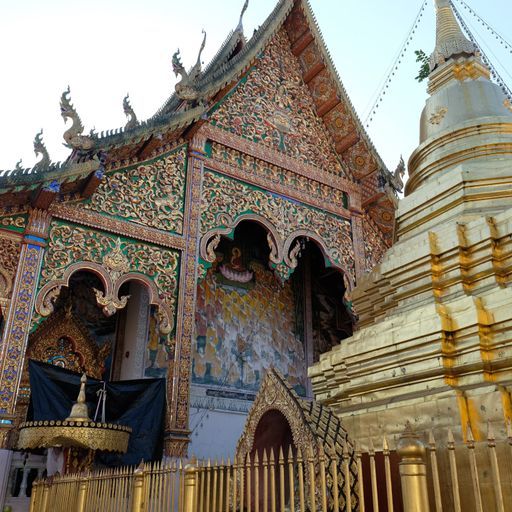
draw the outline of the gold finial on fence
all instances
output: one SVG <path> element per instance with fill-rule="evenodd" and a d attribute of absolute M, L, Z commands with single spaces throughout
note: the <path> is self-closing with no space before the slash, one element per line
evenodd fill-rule
<path fill-rule="evenodd" d="M 187 464 L 184 469 L 184 486 L 183 509 L 184 512 L 195 512 L 196 508 L 195 500 L 197 487 L 197 467 L 193 464 Z"/>
<path fill-rule="evenodd" d="M 375 457 L 375 449 L 372 437 L 370 437 L 369 441 L 368 452 L 370 460 L 370 472 L 371 476 L 372 496 L 372 500 L 373 506 L 375 511 L 378 512 L 379 508 L 378 490 L 377 483 L 377 475 Z"/>
<path fill-rule="evenodd" d="M 144 481 L 145 465 L 143 459 L 134 472 L 133 476 L 132 501 L 132 505 L 131 512 L 142 512 L 144 504 Z"/>
<path fill-rule="evenodd" d="M 430 453 L 430 458 L 432 473 L 433 484 L 436 512 L 442 512 L 442 501 L 440 485 L 438 463 L 437 464 L 436 443 L 432 429 L 430 430 L 428 440 L 428 449 Z"/>
<path fill-rule="evenodd" d="M 424 445 L 412 428 L 411 424 L 408 421 L 404 432 L 400 437 L 397 446 L 397 451 L 401 457 L 401 461 L 399 466 L 401 478 L 404 506 L 404 510 L 411 512 L 427 512 L 430 510 L 427 490 L 426 469 L 426 465 L 425 460 L 426 450 Z"/>
<path fill-rule="evenodd" d="M 476 512 L 483 512 L 482 497 L 481 497 L 478 471 L 476 458 L 475 451 L 475 441 L 471 427 L 470 423 L 468 421 L 466 432 L 466 445 L 469 451 L 469 457 L 471 476 L 472 480 L 472 484 L 475 500 Z"/>
<path fill-rule="evenodd" d="M 299 495 L 299 506 L 301 511 L 305 510 L 305 503 L 304 480 L 304 465 L 303 467 L 304 460 L 301 448 L 299 446 L 297 449 L 297 461 L 298 473 Z"/>
<path fill-rule="evenodd" d="M 487 433 L 488 445 L 490 453 L 490 458 L 491 464 L 493 485 L 495 493 L 496 500 L 497 512 L 503 512 L 505 511 L 503 499 L 503 494 L 496 450 L 496 441 L 493 427 L 491 421 L 488 421 L 488 429 Z"/>

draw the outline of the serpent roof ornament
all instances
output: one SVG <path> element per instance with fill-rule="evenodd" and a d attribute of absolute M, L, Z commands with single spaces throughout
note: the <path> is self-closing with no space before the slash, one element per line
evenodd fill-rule
<path fill-rule="evenodd" d="M 34 165 L 33 170 L 37 170 L 36 171 L 45 169 L 49 167 L 51 163 L 51 160 L 49 154 L 45 145 L 42 138 L 43 130 L 41 129 L 39 133 L 37 133 L 34 139 L 34 152 L 36 156 L 41 155 L 41 159 Z"/>
<path fill-rule="evenodd" d="M 124 112 L 128 119 L 128 120 L 124 128 L 126 130 L 133 128 L 139 124 L 137 117 L 130 103 L 129 98 L 128 92 L 123 101 L 123 108 Z"/>
<path fill-rule="evenodd" d="M 173 70 L 176 76 L 181 75 L 181 80 L 176 84 L 175 88 L 176 94 L 180 99 L 190 101 L 197 100 L 199 97 L 199 90 L 196 85 L 196 83 L 201 73 L 201 55 L 204 49 L 206 41 L 206 32 L 203 30 L 204 37 L 199 51 L 197 59 L 195 64 L 189 72 L 186 71 L 180 59 L 180 51 L 179 49 L 173 54 L 172 61 Z"/>
<path fill-rule="evenodd" d="M 72 158 L 73 160 L 75 156 L 82 157 L 84 152 L 87 153 L 94 149 L 96 142 L 91 130 L 91 135 L 87 136 L 83 135 L 84 127 L 79 116 L 70 100 L 70 86 L 62 93 L 60 104 L 61 114 L 66 124 L 68 119 L 71 119 L 72 123 L 71 127 L 63 133 L 63 137 L 65 141 L 65 146 L 73 150 Z"/>

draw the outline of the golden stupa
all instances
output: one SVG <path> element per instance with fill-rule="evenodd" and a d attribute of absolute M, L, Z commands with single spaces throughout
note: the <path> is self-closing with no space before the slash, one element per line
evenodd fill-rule
<path fill-rule="evenodd" d="M 359 331 L 326 354 L 309 370 L 316 398 L 335 409 L 352 437 L 365 442 L 375 435 L 399 435 L 406 420 L 410 420 L 416 431 L 425 433 L 432 429 L 442 438 L 450 427 L 458 438 L 464 439 L 469 426 L 477 441 L 484 439 L 488 422 L 506 437 L 505 427 L 512 417 L 512 401 L 510 387 L 512 375 L 512 107 L 499 86 L 490 81 L 489 72 L 474 44 L 463 35 L 448 0 L 436 0 L 437 16 L 436 46 L 430 60 L 429 97 L 421 115 L 420 144 L 410 157 L 406 197 L 400 201 L 396 219 L 396 242 L 387 252 L 381 262 L 354 290 L 354 306 L 360 317 Z"/>

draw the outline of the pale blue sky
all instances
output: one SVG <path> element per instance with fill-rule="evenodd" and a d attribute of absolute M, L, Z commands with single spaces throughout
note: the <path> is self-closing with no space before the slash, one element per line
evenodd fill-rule
<path fill-rule="evenodd" d="M 27 168 L 35 163 L 32 147 L 33 136 L 41 127 L 52 159 L 61 160 L 67 156 L 67 150 L 62 146 L 64 125 L 59 109 L 59 97 L 69 83 L 72 100 L 88 130 L 93 127 L 99 130 L 124 126 L 125 119 L 122 109 L 122 100 L 127 91 L 139 119 L 151 116 L 172 92 L 176 81 L 171 69 L 171 55 L 179 46 L 186 67 L 194 63 L 203 27 L 209 35 L 203 56 L 205 63 L 213 56 L 230 30 L 236 26 L 243 0 L 179 0 L 90 0 L 86 2 L 71 0 L 20 0 L 8 3 L 4 0 L 0 9 L 0 66 L 2 78 L 0 88 L 0 169 L 12 168 L 20 157 Z M 372 98 L 403 41 L 421 4 L 421 0 L 310 0 L 320 28 L 342 80 L 359 115 L 363 118 Z M 369 130 L 369 134 L 388 167 L 394 168 L 401 154 L 407 159 L 417 145 L 419 117 L 426 97 L 426 83 L 419 84 L 414 80 L 419 66 L 414 61 L 413 49 L 421 48 L 430 54 L 435 40 L 433 1 L 429 0 L 415 38 Z M 510 42 L 512 38 L 512 2 L 508 0 L 466 0 L 466 2 Z M 492 49 L 495 61 L 502 62 L 502 76 L 512 85 L 512 54 L 500 47 L 487 32 L 466 14 L 467 19 Z M 244 22 L 246 36 L 250 35 L 272 10 L 277 0 L 251 0 Z"/>

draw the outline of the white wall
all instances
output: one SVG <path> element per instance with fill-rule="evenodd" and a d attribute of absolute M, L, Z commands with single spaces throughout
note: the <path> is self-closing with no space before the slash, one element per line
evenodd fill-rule
<path fill-rule="evenodd" d="M 11 466 L 12 451 L 0 449 L 0 504 L 3 508 L 4 501 L 6 496 L 7 485 L 8 483 L 9 473 Z"/>
<path fill-rule="evenodd" d="M 233 460 L 237 441 L 241 435 L 247 418 L 247 414 L 238 412 L 211 410 L 199 408 L 191 407 L 190 412 L 190 423 L 192 432 L 191 437 L 191 443 L 189 449 L 189 456 L 193 455 L 200 459 L 214 458 L 226 460 L 228 456 Z"/>
<path fill-rule="evenodd" d="M 120 380 L 140 379 L 144 377 L 144 367 L 145 353 L 148 335 L 149 321 L 149 295 L 145 286 L 135 282 L 131 282 L 129 289 L 130 298 L 128 299 L 126 320 L 124 338 L 124 343 L 120 360 L 121 367 L 120 372 Z"/>

